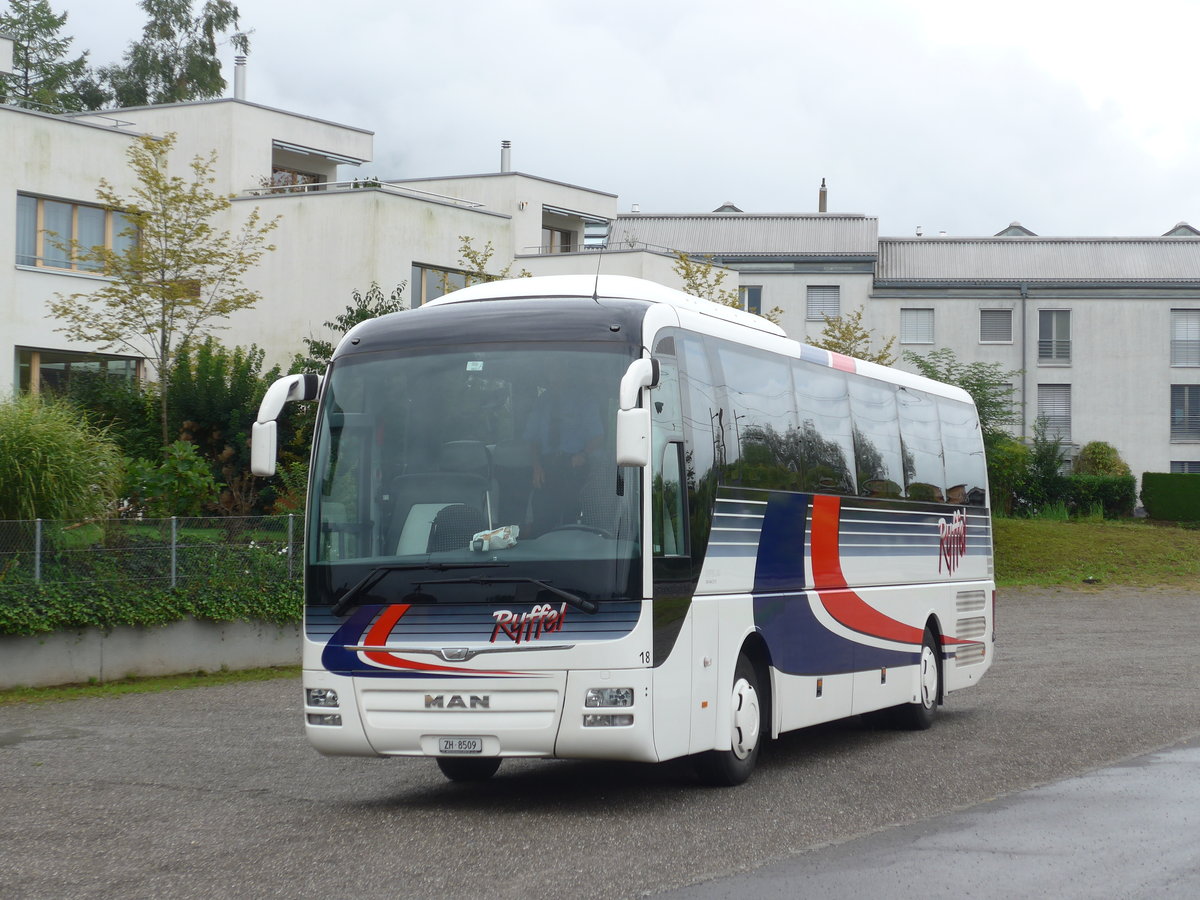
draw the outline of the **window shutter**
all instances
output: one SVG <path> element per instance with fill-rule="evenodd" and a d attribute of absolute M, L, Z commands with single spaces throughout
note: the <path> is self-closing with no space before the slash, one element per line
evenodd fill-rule
<path fill-rule="evenodd" d="M 1011 343 L 1013 339 L 1012 328 L 1012 309 L 980 309 L 980 342 L 989 343 Z"/>
<path fill-rule="evenodd" d="M 823 321 L 827 317 L 833 318 L 840 315 L 840 286 L 807 286 L 807 302 L 806 319 L 812 321 Z"/>
<path fill-rule="evenodd" d="M 1172 310 L 1171 357 L 1171 366 L 1200 366 L 1200 310 Z"/>
<path fill-rule="evenodd" d="M 1046 419 L 1047 436 L 1069 442 L 1071 438 L 1071 385 L 1038 385 L 1037 407 L 1038 417 Z"/>
<path fill-rule="evenodd" d="M 902 344 L 916 343 L 923 344 L 934 343 L 934 309 L 901 309 L 901 327 L 900 340 Z"/>

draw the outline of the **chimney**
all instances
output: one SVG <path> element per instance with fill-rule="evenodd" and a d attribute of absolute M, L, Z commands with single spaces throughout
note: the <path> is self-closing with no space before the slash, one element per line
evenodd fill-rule
<path fill-rule="evenodd" d="M 234 99 L 241 100 L 245 100 L 246 76 L 246 55 L 239 55 L 235 56 L 234 79 Z"/>
<path fill-rule="evenodd" d="M 827 190 L 825 177 L 824 179 L 823 177 L 819 191 L 819 199 L 818 212 L 823 213 L 827 212 Z"/>
<path fill-rule="evenodd" d="M 511 164 L 511 140 L 502 140 L 501 145 L 501 154 L 500 173 L 508 173 L 512 171 Z"/>

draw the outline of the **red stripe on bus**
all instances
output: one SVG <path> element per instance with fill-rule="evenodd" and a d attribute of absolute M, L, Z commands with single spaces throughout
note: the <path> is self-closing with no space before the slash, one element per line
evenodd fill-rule
<path fill-rule="evenodd" d="M 382 666 L 420 671 L 474 675 L 507 675 L 516 674 L 511 672 L 467 669 L 428 663 L 409 659 L 384 651 L 361 651 L 368 660 Z M 385 644 L 392 630 L 401 618 L 410 609 L 410 604 L 394 604 L 385 610 L 367 632 L 363 639 L 364 644 L 371 647 Z"/>
<path fill-rule="evenodd" d="M 840 370 L 853 373 L 856 372 L 856 361 L 851 357 L 830 351 L 831 367 Z"/>

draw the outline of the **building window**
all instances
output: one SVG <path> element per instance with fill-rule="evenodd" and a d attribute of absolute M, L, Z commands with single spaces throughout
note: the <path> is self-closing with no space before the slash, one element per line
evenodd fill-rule
<path fill-rule="evenodd" d="M 29 348 L 17 348 L 18 388 L 24 392 L 65 391 L 72 379 L 78 377 L 102 377 L 119 381 L 136 381 L 140 376 L 141 360 L 137 358 Z"/>
<path fill-rule="evenodd" d="M 1171 385 L 1171 416 L 1170 437 L 1171 441 L 1200 441 L 1200 385 Z"/>
<path fill-rule="evenodd" d="M 1012 343 L 1013 339 L 1012 321 L 1012 309 L 980 309 L 980 322 L 979 339 L 980 343 Z"/>
<path fill-rule="evenodd" d="M 840 286 L 807 286 L 806 320 L 822 322 L 827 318 L 834 318 L 840 315 Z"/>
<path fill-rule="evenodd" d="M 1195 310 L 1175 309 L 1171 311 L 1171 366 L 1188 367 L 1200 366 L 1200 309 Z"/>
<path fill-rule="evenodd" d="M 757 315 L 761 315 L 762 305 L 762 286 L 744 286 L 739 288 L 739 297 L 741 308 Z"/>
<path fill-rule="evenodd" d="M 1039 362 L 1053 364 L 1067 364 L 1071 360 L 1070 310 L 1044 310 L 1039 310 L 1039 325 L 1038 358 Z"/>
<path fill-rule="evenodd" d="M 568 230 L 542 227 L 541 253 L 567 253 L 574 251 L 574 232 Z"/>
<path fill-rule="evenodd" d="M 907 309 L 901 308 L 900 313 L 901 317 L 900 328 L 900 343 L 905 344 L 932 344 L 934 340 L 934 309 Z"/>
<path fill-rule="evenodd" d="M 1045 433 L 1047 438 L 1071 442 L 1071 386 L 1058 384 L 1038 384 L 1037 411 L 1038 418 L 1045 423 Z"/>
<path fill-rule="evenodd" d="M 119 253 L 124 252 L 135 239 L 133 224 L 121 213 L 94 206 L 19 194 L 17 200 L 16 261 L 18 265 L 98 273 L 103 268 L 98 261 L 78 260 L 72 249 L 72 241 L 84 248 L 105 247 Z"/>
<path fill-rule="evenodd" d="M 1200 474 L 1200 461 L 1170 461 L 1170 472 L 1174 474 Z"/>
<path fill-rule="evenodd" d="M 430 301 L 453 291 L 467 286 L 466 274 L 459 271 L 413 263 L 411 271 L 411 308 L 416 308 Z"/>

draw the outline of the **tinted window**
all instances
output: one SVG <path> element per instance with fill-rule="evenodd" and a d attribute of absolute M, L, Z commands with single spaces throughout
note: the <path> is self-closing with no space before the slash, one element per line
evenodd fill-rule
<path fill-rule="evenodd" d="M 937 399 L 943 445 L 948 502 L 959 504 L 986 505 L 986 466 L 981 436 L 974 408 L 969 404 L 944 398 Z"/>
<path fill-rule="evenodd" d="M 851 379 L 849 383 L 858 490 L 861 495 L 880 497 L 901 497 L 905 480 L 899 431 L 897 424 L 896 390 L 893 386 L 864 379 Z"/>
<path fill-rule="evenodd" d="M 914 500 L 943 502 L 945 498 L 941 440 L 938 409 L 934 398 L 923 392 L 901 387 L 896 393 L 902 442 L 905 477 L 905 496 Z"/>
<path fill-rule="evenodd" d="M 800 488 L 797 467 L 789 446 L 789 437 L 796 425 L 790 367 L 787 360 L 725 342 L 717 342 L 717 353 L 723 372 L 731 409 L 724 417 L 725 436 L 729 463 L 737 463 L 728 473 L 729 479 L 746 486 L 796 490 Z"/>
<path fill-rule="evenodd" d="M 854 454 L 849 398 L 845 372 L 801 361 L 794 361 L 793 372 L 797 398 L 799 426 L 793 431 L 792 440 L 804 491 L 826 493 L 855 493 L 855 484 L 851 464 Z"/>

